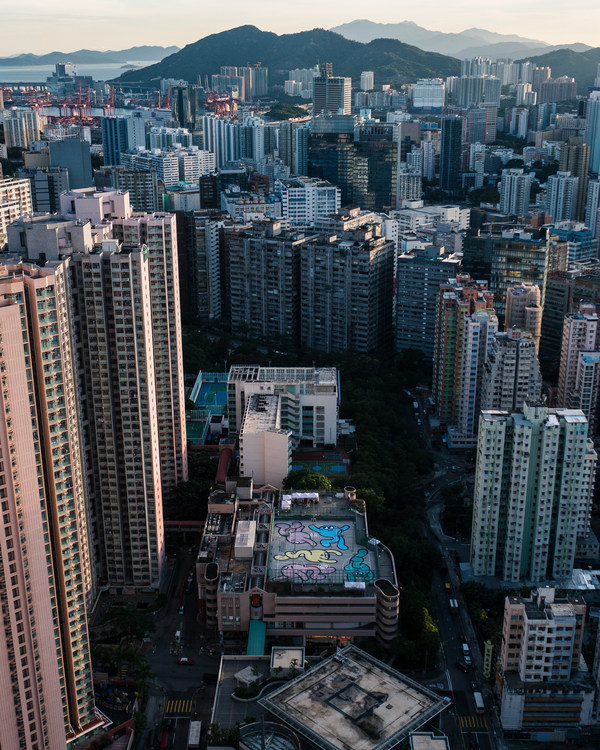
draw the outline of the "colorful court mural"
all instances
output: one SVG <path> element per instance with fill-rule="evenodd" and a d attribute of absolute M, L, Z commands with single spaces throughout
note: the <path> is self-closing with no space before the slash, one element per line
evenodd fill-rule
<path fill-rule="evenodd" d="M 300 521 L 275 521 L 271 547 L 270 576 L 273 581 L 290 581 L 301 583 L 336 582 L 369 583 L 376 578 L 376 552 L 355 543 L 355 528 L 346 523 L 332 522 L 322 525 L 315 523 L 305 524 Z"/>

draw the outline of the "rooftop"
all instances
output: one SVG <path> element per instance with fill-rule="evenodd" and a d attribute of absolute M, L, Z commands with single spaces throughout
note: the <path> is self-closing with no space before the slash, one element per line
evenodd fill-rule
<path fill-rule="evenodd" d="M 435 735 L 430 732 L 416 732 L 410 734 L 411 750 L 450 750 L 450 746 L 448 738 L 444 735 Z"/>
<path fill-rule="evenodd" d="M 252 394 L 248 400 L 240 433 L 241 435 L 251 433 L 262 433 L 268 430 L 278 429 L 278 419 L 280 399 L 278 395 L 258 394 Z"/>
<path fill-rule="evenodd" d="M 247 382 L 254 381 L 265 381 L 312 382 L 316 384 L 337 384 L 337 368 L 267 367 L 262 367 L 258 365 L 235 365 L 230 368 L 228 382 L 243 381 Z"/>
<path fill-rule="evenodd" d="M 329 590 L 333 587 L 351 594 L 372 590 L 373 582 L 381 576 L 379 557 L 380 553 L 377 541 L 368 536 L 364 516 L 354 511 L 343 493 L 291 492 L 282 495 L 280 508 L 274 517 L 268 556 L 268 589 L 283 594 L 289 589 L 294 592 L 318 589 Z"/>
<path fill-rule="evenodd" d="M 349 646 L 320 663 L 307 672 L 261 699 L 258 703 L 324 750 L 382 750 L 393 747 L 445 708 L 448 700 L 439 696 L 355 647 Z"/>

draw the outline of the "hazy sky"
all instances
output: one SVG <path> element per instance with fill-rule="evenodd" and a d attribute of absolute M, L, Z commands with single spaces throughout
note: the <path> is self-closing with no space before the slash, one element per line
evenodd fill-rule
<path fill-rule="evenodd" d="M 583 42 L 595 47 L 600 46 L 600 3 L 594 0 L 546 0 L 542 5 L 513 0 L 486 4 L 472 0 L 436 0 L 408 4 L 405 10 L 387 0 L 373 0 L 368 4 L 354 0 L 324 3 L 320 0 L 305 0 L 299 4 L 278 0 L 223 0 L 216 2 L 209 0 L 79 0 L 70 3 L 56 0 L 0 0 L 0 57 L 24 52 L 43 53 L 56 50 L 70 52 L 81 48 L 96 49 L 121 49 L 144 44 L 176 45 L 183 46 L 207 35 L 243 24 L 253 24 L 264 30 L 286 33 L 317 27 L 327 28 L 359 18 L 380 22 L 412 21 L 428 29 L 453 32 L 475 27 L 557 43 Z"/>

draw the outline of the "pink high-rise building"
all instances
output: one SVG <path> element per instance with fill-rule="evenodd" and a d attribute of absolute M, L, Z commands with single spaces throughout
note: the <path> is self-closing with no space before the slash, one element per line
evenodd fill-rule
<path fill-rule="evenodd" d="M 103 723 L 95 712 L 85 604 L 94 596 L 88 542 L 87 512 L 71 356 L 71 342 L 61 268 L 44 270 L 22 264 L 0 267 L 0 377 L 3 405 L 0 421 L 0 497 L 4 533 L 0 535 L 0 585 L 5 629 L 0 648 L 0 747 L 59 748 Z"/>

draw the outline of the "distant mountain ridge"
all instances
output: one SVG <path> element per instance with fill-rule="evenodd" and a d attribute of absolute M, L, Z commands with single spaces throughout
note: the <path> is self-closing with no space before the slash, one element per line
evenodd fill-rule
<path fill-rule="evenodd" d="M 67 53 L 57 51 L 41 55 L 37 55 L 30 53 L 25 53 L 9 57 L 0 58 L 0 67 L 17 67 L 54 64 L 58 62 L 70 62 L 76 64 L 123 63 L 131 61 L 152 61 L 159 60 L 178 51 L 180 47 L 174 46 L 167 47 L 146 45 L 133 47 L 124 50 L 112 51 L 81 50 Z"/>
<path fill-rule="evenodd" d="M 349 39 L 366 43 L 378 38 L 392 38 L 421 48 L 426 51 L 433 51 L 461 59 L 479 56 L 494 58 L 522 58 L 564 48 L 572 49 L 576 52 L 584 52 L 592 48 L 588 45 L 578 43 L 559 45 L 551 45 L 543 41 L 510 34 L 502 34 L 483 29 L 471 28 L 458 33 L 449 33 L 430 30 L 408 21 L 396 23 L 377 23 L 365 19 L 357 20 L 334 27 L 330 30 Z"/>
<path fill-rule="evenodd" d="M 230 65 L 245 66 L 248 62 L 259 63 L 269 68 L 269 83 L 274 84 L 282 83 L 290 69 L 309 67 L 325 61 L 333 63 L 334 75 L 350 76 L 357 81 L 362 70 L 374 70 L 376 84 L 409 82 L 421 77 L 443 77 L 460 74 L 460 63 L 451 57 L 422 50 L 393 39 L 378 39 L 366 44 L 349 40 L 338 34 L 323 29 L 280 35 L 260 30 L 254 26 L 246 25 L 208 36 L 163 59 L 160 63 L 122 74 L 117 81 L 126 82 L 135 81 L 148 82 L 165 77 L 184 78 L 191 82 L 197 81 L 198 77 L 218 72 L 221 66 Z"/>

